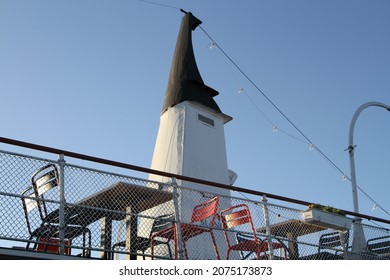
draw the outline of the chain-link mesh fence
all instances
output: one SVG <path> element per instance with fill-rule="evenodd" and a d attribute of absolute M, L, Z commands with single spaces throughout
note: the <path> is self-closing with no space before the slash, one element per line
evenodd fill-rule
<path fill-rule="evenodd" d="M 327 221 L 322 218 L 307 220 L 302 210 L 268 203 L 265 197 L 258 196 L 253 199 L 232 196 L 228 191 L 213 187 L 182 181 L 171 178 L 163 183 L 70 164 L 62 160 L 55 161 L 1 151 L 0 158 L 0 247 L 24 251 L 31 251 L 80 256 L 86 258 L 125 259 L 227 259 L 286 259 L 390 259 L 390 233 L 388 227 L 374 226 L 350 219 L 351 225 L 344 226 L 332 226 L 333 221 Z"/>

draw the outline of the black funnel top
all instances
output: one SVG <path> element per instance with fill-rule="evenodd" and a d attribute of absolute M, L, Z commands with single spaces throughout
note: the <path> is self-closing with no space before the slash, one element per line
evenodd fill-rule
<path fill-rule="evenodd" d="M 217 91 L 205 85 L 202 79 L 197 66 L 193 50 L 191 32 L 197 28 L 202 22 L 190 13 L 186 13 L 182 20 L 180 29 L 173 58 L 166 92 L 163 105 L 162 112 L 164 112 L 169 108 L 185 101 L 195 101 L 216 111 L 217 112 L 222 114 L 220 109 L 212 97 L 219 95 Z"/>

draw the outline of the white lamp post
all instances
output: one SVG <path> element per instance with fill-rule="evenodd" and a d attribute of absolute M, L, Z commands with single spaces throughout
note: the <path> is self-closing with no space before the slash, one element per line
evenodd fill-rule
<path fill-rule="evenodd" d="M 390 111 L 390 106 L 383 103 L 377 102 L 367 102 L 358 108 L 353 116 L 352 120 L 350 124 L 349 137 L 349 144 L 348 149 L 349 153 L 350 165 L 351 180 L 354 212 L 359 213 L 358 197 L 357 192 L 356 173 L 355 169 L 354 154 L 355 145 L 353 143 L 353 134 L 356 121 L 360 113 L 366 108 L 371 106 L 375 106 L 384 108 Z M 364 236 L 363 229 L 361 223 L 361 218 L 355 217 L 354 235 L 353 240 L 352 247 L 352 251 L 357 253 L 361 253 L 366 251 L 366 244 Z"/>

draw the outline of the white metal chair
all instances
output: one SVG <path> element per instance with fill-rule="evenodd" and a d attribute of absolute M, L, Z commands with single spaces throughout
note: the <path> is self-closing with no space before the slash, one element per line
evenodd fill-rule
<path fill-rule="evenodd" d="M 45 200 L 44 194 L 50 190 L 58 186 L 58 171 L 55 164 L 49 164 L 40 168 L 32 175 L 31 180 L 32 185 L 21 192 L 21 197 L 27 228 L 29 235 L 29 240 L 26 246 L 26 250 L 30 250 L 31 243 L 34 243 L 33 250 L 38 251 L 54 253 L 59 253 L 59 244 L 60 232 L 58 211 L 49 212 L 47 204 Z M 91 233 L 89 229 L 81 225 L 67 224 L 65 217 L 64 239 L 65 247 L 64 254 L 70 254 L 70 247 L 73 239 L 82 235 L 83 243 L 83 256 L 89 256 L 89 250 L 85 250 L 86 246 L 86 239 L 88 235 L 88 248 L 91 248 Z"/>

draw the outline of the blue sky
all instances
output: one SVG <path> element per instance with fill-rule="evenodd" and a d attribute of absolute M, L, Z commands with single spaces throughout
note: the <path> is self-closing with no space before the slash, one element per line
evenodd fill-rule
<path fill-rule="evenodd" d="M 349 176 L 348 135 L 350 122 L 356 109 L 365 102 L 374 101 L 390 104 L 390 1 L 333 0 L 257 1 L 156 0 L 157 5 L 135 0 L 85 0 L 81 1 L 17 0 L 0 0 L 0 58 L 1 136 L 146 167 L 150 166 L 172 57 L 182 16 L 178 8 L 190 11 L 203 22 L 202 27 L 269 99 L 330 159 Z M 216 100 L 223 112 L 234 118 L 225 128 L 229 167 L 238 174 L 238 186 L 352 210 L 351 183 L 315 150 L 310 150 L 307 142 L 217 48 L 208 48 L 211 41 L 199 27 L 193 34 L 194 51 L 203 80 L 220 93 Z M 390 114 L 382 108 L 367 108 L 359 117 L 355 130 L 357 180 L 360 187 L 389 212 L 390 208 L 389 164 Z M 360 209 L 362 213 L 389 219 L 389 215 L 379 209 L 372 210 L 374 203 L 359 191 Z M 274 125 L 280 129 L 273 132 Z"/>

